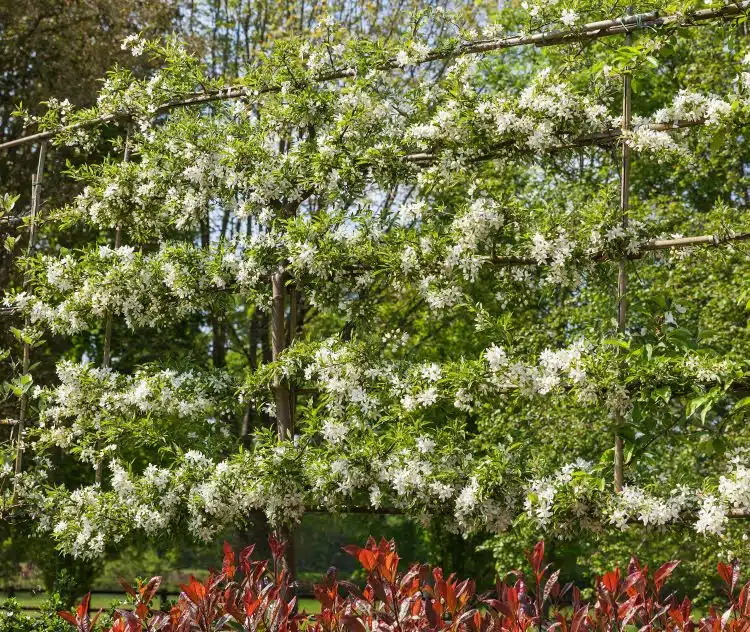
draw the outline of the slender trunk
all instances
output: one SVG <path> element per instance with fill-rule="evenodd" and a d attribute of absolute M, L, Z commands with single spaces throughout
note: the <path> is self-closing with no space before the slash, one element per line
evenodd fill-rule
<path fill-rule="evenodd" d="M 272 330 L 271 334 L 272 344 L 272 357 L 274 361 L 278 360 L 286 346 L 284 269 L 280 267 L 272 276 Z M 293 438 L 294 430 L 292 423 L 289 390 L 285 381 L 281 376 L 277 376 L 274 381 L 274 387 L 276 407 L 277 425 L 278 436 L 280 440 L 289 440 Z"/>
<path fill-rule="evenodd" d="M 272 276 L 272 316 L 271 320 L 272 332 L 271 336 L 273 360 L 279 359 L 286 345 L 285 318 L 285 299 L 284 270 L 282 265 Z M 280 375 L 274 379 L 274 387 L 276 407 L 277 431 L 279 440 L 292 440 L 294 436 L 294 431 L 291 407 L 291 398 L 289 389 L 285 381 Z M 279 538 L 287 542 L 282 563 L 290 578 L 294 579 L 296 571 L 296 565 L 294 541 L 294 534 L 292 528 L 288 526 L 282 526 L 278 531 Z"/>

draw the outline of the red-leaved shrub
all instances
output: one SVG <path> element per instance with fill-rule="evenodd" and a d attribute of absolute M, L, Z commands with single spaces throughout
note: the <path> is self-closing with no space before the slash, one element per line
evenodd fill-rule
<path fill-rule="evenodd" d="M 642 632 L 750 632 L 750 581 L 738 589 L 739 565 L 718 563 L 718 571 L 725 586 L 726 602 L 721 609 L 710 608 L 706 615 L 695 621 L 691 616 L 691 600 L 663 594 L 663 586 L 679 562 L 669 561 L 652 573 L 633 557 L 624 573 L 618 568 L 596 579 L 594 603 L 583 602 L 579 588 L 558 582 L 559 571 L 552 572 L 544 562 L 544 543 L 540 541 L 528 555 L 532 571 L 530 575 L 514 570 L 515 583 L 498 582 L 493 593 L 477 595 L 473 580 L 457 581 L 453 574 L 446 578 L 441 569 L 414 563 L 404 574 L 398 571 L 399 559 L 393 541 L 369 539 L 364 548 L 349 546 L 344 550 L 358 560 L 368 575 L 364 590 L 351 583 L 339 580 L 333 568 L 313 590 L 320 605 L 320 614 L 298 613 L 292 587 L 281 563 L 284 545 L 271 537 L 272 563 L 251 560 L 252 546 L 243 549 L 238 557 L 226 543 L 222 571 L 201 582 L 192 577 L 169 612 L 153 611 L 150 606 L 162 579 L 157 576 L 138 588 L 122 583 L 134 602 L 134 610 L 116 610 L 110 632 L 178 632 L 234 630 L 256 632 L 536 632 L 623 632 L 627 629 Z M 58 613 L 81 632 L 91 632 L 96 621 L 88 618 L 89 594 L 74 613 Z"/>

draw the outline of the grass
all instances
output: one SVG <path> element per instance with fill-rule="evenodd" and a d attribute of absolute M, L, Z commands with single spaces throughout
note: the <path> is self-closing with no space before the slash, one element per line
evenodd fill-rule
<path fill-rule="evenodd" d="M 114 593 L 96 593 L 92 594 L 91 607 L 96 610 L 103 608 L 106 612 L 113 606 L 118 607 L 122 607 L 126 605 L 122 593 Z M 15 597 L 23 608 L 33 610 L 38 608 L 49 599 L 49 595 L 44 592 L 23 591 L 15 593 Z M 319 603 L 314 599 L 304 597 L 299 599 L 299 610 L 309 613 L 318 613 L 320 610 Z M 0 593 L 0 603 L 9 596 L 7 593 Z M 157 598 L 154 604 L 157 607 L 162 607 Z M 176 599 L 176 594 L 170 594 L 169 599 Z"/>

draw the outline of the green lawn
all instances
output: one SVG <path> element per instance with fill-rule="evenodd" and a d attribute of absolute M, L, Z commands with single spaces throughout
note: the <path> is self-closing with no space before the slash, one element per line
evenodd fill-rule
<path fill-rule="evenodd" d="M 125 601 L 122 596 L 122 593 L 99 593 L 92 595 L 91 606 L 95 609 L 102 608 L 106 610 L 113 606 L 121 607 L 125 605 Z M 16 592 L 15 597 L 22 606 L 30 608 L 39 608 L 43 603 L 49 599 L 48 593 L 38 592 Z M 316 613 L 320 611 L 319 604 L 316 600 L 308 598 L 299 598 L 299 607 L 300 611 L 305 611 L 309 613 Z M 0 603 L 8 597 L 8 593 L 0 592 Z M 177 599 L 177 594 L 170 594 L 169 599 Z M 158 607 L 162 607 L 156 599 L 154 605 Z"/>

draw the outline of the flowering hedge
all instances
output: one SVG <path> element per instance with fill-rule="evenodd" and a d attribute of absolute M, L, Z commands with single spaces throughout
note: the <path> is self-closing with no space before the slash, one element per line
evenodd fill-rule
<path fill-rule="evenodd" d="M 443 569 L 412 563 L 404 573 L 398 570 L 400 560 L 393 541 L 369 539 L 364 548 L 349 545 L 343 549 L 358 560 L 368 577 L 364 589 L 338 578 L 336 569 L 331 567 L 322 582 L 313 587 L 320 609 L 318 614 L 299 613 L 291 582 L 281 561 L 284 544 L 271 537 L 272 562 L 251 560 L 253 545 L 237 554 L 225 543 L 221 572 L 212 572 L 204 583 L 192 577 L 169 612 L 153 610 L 150 605 L 161 584 L 160 576 L 133 587 L 123 581 L 133 609 L 116 609 L 109 632 L 173 632 L 233 630 L 287 632 L 357 632 L 380 631 L 523 632 L 529 631 L 598 632 L 638 629 L 643 632 L 743 632 L 750 626 L 750 582 L 740 586 L 738 561 L 716 567 L 723 583 L 724 603 L 719 607 L 712 606 L 699 618 L 693 615 L 690 598 L 679 598 L 664 587 L 679 561 L 668 561 L 653 572 L 632 557 L 626 569 L 617 568 L 597 578 L 592 600 L 584 602 L 580 588 L 559 582 L 560 572 L 544 562 L 544 541 L 539 542 L 527 555 L 532 572 L 514 571 L 488 593 L 477 593 L 475 582 L 444 575 Z M 92 632 L 102 611 L 89 617 L 90 593 L 75 611 L 57 613 L 81 632 Z"/>
<path fill-rule="evenodd" d="M 567 28 L 619 8 L 585 1 L 526 3 L 529 21 L 510 6 L 479 35 L 440 13 L 415 16 L 413 34 L 381 43 L 357 38 L 323 18 L 314 33 L 280 40 L 231 87 L 177 41 L 125 41 L 135 56 L 149 54 L 158 68 L 142 80 L 118 69 L 109 75 L 96 106 L 81 111 L 54 101 L 36 126 L 58 131 L 53 143 L 84 151 L 104 139 L 105 124 L 127 119 L 107 158 L 69 167 L 80 187 L 70 203 L 44 212 L 51 245 L 71 227 L 99 237 L 79 250 L 42 246 L 17 259 L 27 282 L 5 293 L 4 306 L 26 317 L 15 349 L 0 352 L 15 362 L 3 390 L 30 404 L 22 438 L 23 468 L 15 468 L 16 445 L 0 446 L 0 518 L 31 525 L 62 552 L 83 559 L 100 557 L 131 540 L 174 532 L 210 540 L 225 526 L 242 526 L 259 509 L 274 527 L 297 524 L 306 510 L 392 509 L 426 522 L 437 513 L 448 517 L 451 531 L 497 533 L 522 524 L 561 539 L 605 527 L 691 525 L 698 533 L 723 536 L 730 515 L 750 512 L 749 345 L 747 332 L 748 258 L 727 239 L 748 233 L 748 215 L 737 190 L 700 205 L 682 191 L 723 179 L 713 173 L 698 184 L 709 154 L 720 154 L 722 164 L 748 164 L 742 155 L 726 157 L 720 151 L 740 151 L 750 115 L 750 58 L 747 39 L 725 32 L 720 47 L 693 34 L 682 42 L 725 53 L 721 71 L 680 75 L 639 71 L 683 36 L 684 29 L 644 32 L 632 47 L 602 43 L 565 56 L 465 54 L 464 46 L 499 34 L 506 26 L 524 32 L 558 20 Z M 84 353 L 59 360 L 53 384 L 16 370 L 48 334 L 86 340 Z M 612 142 L 632 147 L 637 169 L 663 175 L 663 187 L 650 186 L 648 173 L 636 174 L 627 226 L 622 223 Z M 693 249 L 656 257 L 649 248 L 655 240 L 708 233 L 727 248 L 710 262 Z M 628 327 L 614 323 L 614 261 L 649 257 L 628 289 Z M 162 358 L 149 340 L 189 321 L 200 333 L 196 350 Z M 632 127 L 622 132 L 619 106 L 623 75 L 666 83 L 634 97 Z M 612 438 L 623 439 L 624 492 L 613 493 Z M 123 335 L 137 336 L 143 364 L 118 356 Z M 60 451 L 78 467 L 72 482 L 59 467 Z M 663 2 L 644 2 L 633 9 L 680 9 Z M 444 69 L 430 68 L 431 50 L 444 56 Z M 437 42 L 428 24 L 447 28 Z M 16 198 L 1 198 L 8 213 Z"/>

